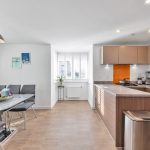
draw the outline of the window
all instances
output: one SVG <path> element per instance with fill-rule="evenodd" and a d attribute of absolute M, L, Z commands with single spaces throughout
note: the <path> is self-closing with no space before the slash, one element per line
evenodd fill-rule
<path fill-rule="evenodd" d="M 88 58 L 88 54 L 86 53 L 71 53 L 73 54 L 67 53 L 58 53 L 58 61 L 57 59 L 58 65 L 58 76 L 64 76 L 66 80 L 67 79 L 87 79 L 87 68 Z"/>

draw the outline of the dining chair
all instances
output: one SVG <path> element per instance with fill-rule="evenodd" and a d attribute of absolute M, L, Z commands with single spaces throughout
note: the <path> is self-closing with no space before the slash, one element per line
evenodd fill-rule
<path fill-rule="evenodd" d="M 7 87 L 10 91 L 12 94 L 20 94 L 20 91 L 21 85 L 14 85 L 10 84 L 12 85 L 8 85 L 8 87 Z"/>
<path fill-rule="evenodd" d="M 5 88 L 6 88 L 6 85 L 0 85 L 0 91 Z"/>
<path fill-rule="evenodd" d="M 22 114 L 24 121 L 24 130 L 26 127 L 26 111 L 30 108 L 32 108 L 32 110 L 34 114 L 35 118 L 37 118 L 35 111 L 33 107 L 33 106 L 35 103 L 35 85 L 23 85 L 22 90 L 21 88 L 20 94 L 33 94 L 33 97 L 32 97 L 21 103 L 17 105 L 9 111 L 14 112 L 22 112 Z"/>

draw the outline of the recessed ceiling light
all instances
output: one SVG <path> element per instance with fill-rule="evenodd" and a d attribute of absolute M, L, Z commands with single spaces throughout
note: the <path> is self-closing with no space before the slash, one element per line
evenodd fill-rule
<path fill-rule="evenodd" d="M 150 29 L 149 28 L 148 33 L 150 33 Z"/>
<path fill-rule="evenodd" d="M 118 30 L 117 28 L 116 33 L 120 33 L 121 32 L 119 28 Z"/>
<path fill-rule="evenodd" d="M 146 0 L 145 3 L 146 4 L 150 4 L 150 0 Z"/>

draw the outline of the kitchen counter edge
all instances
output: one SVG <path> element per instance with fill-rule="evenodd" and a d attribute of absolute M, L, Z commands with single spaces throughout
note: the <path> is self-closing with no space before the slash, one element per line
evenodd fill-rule
<path fill-rule="evenodd" d="M 106 91 L 116 96 L 117 97 L 150 97 L 150 93 L 141 91 L 135 89 L 131 89 L 128 87 L 123 86 L 119 85 L 111 84 L 93 84 L 97 87 L 98 87 L 102 88 Z"/>

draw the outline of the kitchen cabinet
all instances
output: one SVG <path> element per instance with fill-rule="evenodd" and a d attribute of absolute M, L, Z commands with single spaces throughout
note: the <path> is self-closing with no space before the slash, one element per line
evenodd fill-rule
<path fill-rule="evenodd" d="M 109 93 L 102 88 L 101 88 L 97 86 L 95 86 L 95 106 L 97 111 L 104 122 L 106 126 L 111 134 L 114 140 L 116 140 L 116 105 L 115 107 L 116 98 L 115 96 Z"/>
<path fill-rule="evenodd" d="M 100 58 L 101 62 L 99 63 L 104 64 L 140 64 L 138 65 L 146 64 L 150 64 L 150 47 L 146 46 L 102 46 L 101 49 L 101 60 Z"/>
<path fill-rule="evenodd" d="M 150 46 L 148 46 L 148 64 L 150 64 Z"/>
<path fill-rule="evenodd" d="M 120 46 L 119 49 L 119 64 L 137 64 L 138 60 L 138 56 L 137 58 L 138 54 L 138 48 L 135 46 Z"/>
<path fill-rule="evenodd" d="M 136 64 L 148 64 L 148 47 L 146 46 L 139 46 L 137 47 L 138 49 L 138 63 Z"/>
<path fill-rule="evenodd" d="M 95 86 L 96 96 L 95 94 L 95 99 L 96 107 L 98 107 L 98 109 L 101 103 L 101 92 L 100 88 L 96 87 Z"/>
<path fill-rule="evenodd" d="M 102 84 L 104 85 L 95 85 L 96 90 L 95 91 L 96 109 L 98 113 L 103 121 L 109 132 L 113 138 L 116 147 L 123 147 L 124 145 L 124 111 L 130 110 L 130 111 L 134 110 L 135 111 L 143 110 L 146 111 L 150 111 L 150 94 L 145 92 L 140 92 L 142 91 L 135 90 L 128 88 L 123 87 L 118 85 L 108 85 Z"/>
<path fill-rule="evenodd" d="M 119 60 L 118 56 L 119 58 L 119 46 L 104 46 L 102 47 L 101 48 L 101 64 L 118 64 Z"/>

